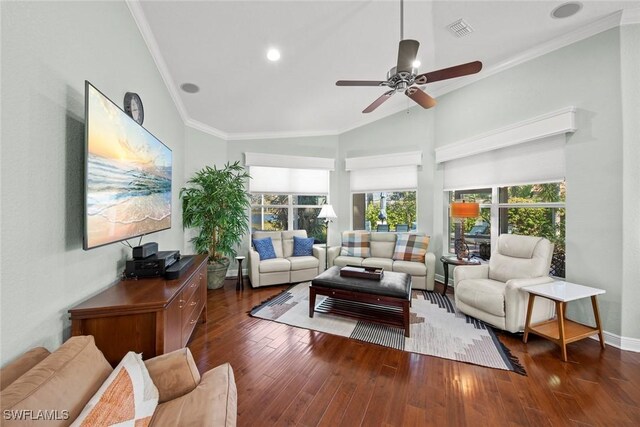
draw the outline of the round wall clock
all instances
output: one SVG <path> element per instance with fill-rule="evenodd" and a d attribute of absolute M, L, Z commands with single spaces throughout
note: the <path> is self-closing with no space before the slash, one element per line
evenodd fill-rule
<path fill-rule="evenodd" d="M 142 102 L 140 97 L 138 94 L 131 92 L 127 92 L 124 97 L 124 111 L 138 123 L 142 125 L 144 118 L 144 110 Z"/>

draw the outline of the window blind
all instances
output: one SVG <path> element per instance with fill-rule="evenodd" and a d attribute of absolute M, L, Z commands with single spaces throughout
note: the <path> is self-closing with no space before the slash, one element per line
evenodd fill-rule
<path fill-rule="evenodd" d="M 245 155 L 245 165 L 249 167 L 249 172 L 252 178 L 249 182 L 249 191 L 253 193 L 275 193 L 304 195 L 313 194 L 329 194 L 329 172 L 335 169 L 335 160 L 331 158 L 310 157 L 282 155 L 263 153 L 246 153 Z"/>
<path fill-rule="evenodd" d="M 394 154 L 362 157 L 354 157 L 345 159 L 345 169 L 350 172 L 350 192 L 392 191 L 417 189 L 417 166 L 422 164 L 422 151 L 414 151 L 416 152 L 392 153 Z"/>
<path fill-rule="evenodd" d="M 260 166 L 282 168 L 316 169 L 327 170 L 335 170 L 335 160 L 331 158 L 297 156 L 283 155 L 264 153 L 255 153 L 245 152 L 245 166 Z"/>
<path fill-rule="evenodd" d="M 402 167 L 375 168 L 356 170 L 350 171 L 350 192 L 392 191 L 399 190 L 409 190 L 417 188 L 417 170 L 416 166 L 406 166 Z"/>

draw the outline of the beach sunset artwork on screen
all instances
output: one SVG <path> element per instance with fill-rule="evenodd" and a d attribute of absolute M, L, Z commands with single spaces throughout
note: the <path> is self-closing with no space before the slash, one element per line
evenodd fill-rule
<path fill-rule="evenodd" d="M 88 249 L 166 229 L 171 227 L 171 201 L 172 151 L 128 116 L 111 101 L 87 82 L 86 105 L 86 156 L 85 249 Z"/>

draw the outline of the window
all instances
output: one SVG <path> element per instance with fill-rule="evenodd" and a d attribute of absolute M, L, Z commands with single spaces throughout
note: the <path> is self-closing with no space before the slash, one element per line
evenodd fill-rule
<path fill-rule="evenodd" d="M 472 254 L 480 256 L 482 244 L 491 244 L 492 229 L 496 236 L 503 233 L 540 236 L 549 239 L 554 245 L 554 251 L 550 274 L 557 277 L 565 278 L 565 236 L 566 216 L 565 211 L 566 187 L 564 182 L 532 184 L 450 192 L 450 200 L 466 200 L 480 202 L 480 218 L 464 220 L 463 228 L 466 241 Z M 449 217 L 449 251 L 453 252 L 454 234 L 454 222 Z"/>
<path fill-rule="evenodd" d="M 309 237 L 314 237 L 317 242 L 326 242 L 325 222 L 317 219 L 323 204 L 327 204 L 327 197 L 329 190 L 330 172 L 334 170 L 335 160 L 330 158 L 292 156 L 263 153 L 245 153 L 245 164 L 248 168 L 252 178 L 249 182 L 249 190 L 251 197 L 251 231 L 263 230 L 267 231 L 288 230 L 306 230 Z"/>
<path fill-rule="evenodd" d="M 353 230 L 405 231 L 416 230 L 417 226 L 416 191 L 397 191 L 393 192 L 357 193 L 352 194 L 353 204 Z"/>
<path fill-rule="evenodd" d="M 306 230 L 309 237 L 314 237 L 316 241 L 324 243 L 326 239 L 325 222 L 317 218 L 322 206 L 326 201 L 326 195 L 300 195 L 258 194 L 252 193 L 251 198 L 251 231 L 263 230 L 267 231 L 290 230 Z"/>
<path fill-rule="evenodd" d="M 462 230 L 464 234 L 465 241 L 469 247 L 470 253 L 480 257 L 480 245 L 486 244 L 490 245 L 491 235 L 491 220 L 492 188 L 486 188 L 484 189 L 478 189 L 451 191 L 450 194 L 449 202 L 459 201 L 476 202 L 480 204 L 480 216 L 477 218 L 465 218 L 462 224 Z M 454 245 L 455 241 L 455 222 L 449 216 L 449 252 L 455 253 Z"/>
<path fill-rule="evenodd" d="M 554 243 L 554 251 L 551 269 L 551 274 L 558 277 L 565 278 L 565 225 L 566 221 L 565 206 L 566 187 L 564 182 L 550 183 L 504 187 L 499 187 L 499 221 L 500 233 L 509 233 L 544 237 Z"/>

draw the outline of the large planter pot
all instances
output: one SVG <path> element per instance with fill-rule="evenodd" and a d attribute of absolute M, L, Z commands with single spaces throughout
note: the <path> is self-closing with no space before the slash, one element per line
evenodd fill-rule
<path fill-rule="evenodd" d="M 223 287 L 226 276 L 227 271 L 230 263 L 229 259 L 224 259 L 217 262 L 209 263 L 207 267 L 208 271 L 208 283 L 207 285 L 208 289 L 218 289 Z"/>

